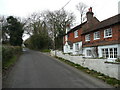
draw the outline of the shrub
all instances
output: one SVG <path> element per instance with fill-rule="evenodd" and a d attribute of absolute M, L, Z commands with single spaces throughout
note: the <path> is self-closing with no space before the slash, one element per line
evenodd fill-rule
<path fill-rule="evenodd" d="M 4 66 L 4 65 L 7 61 L 8 63 L 10 59 L 14 56 L 20 53 L 21 53 L 22 49 L 21 47 L 17 46 L 2 46 L 2 58 L 3 68 Z"/>
<path fill-rule="evenodd" d="M 40 34 L 36 35 L 33 35 L 23 43 L 27 46 L 25 47 L 27 47 L 31 49 L 40 50 L 46 49 L 50 49 L 52 47 L 51 44 L 52 46 L 52 41 L 50 37 L 47 35 L 43 34 L 39 35 Z"/>
<path fill-rule="evenodd" d="M 45 49 L 41 50 L 41 52 L 50 52 L 50 50 L 48 49 Z"/>
<path fill-rule="evenodd" d="M 114 61 L 119 62 L 120 62 L 120 58 L 118 58 Z"/>

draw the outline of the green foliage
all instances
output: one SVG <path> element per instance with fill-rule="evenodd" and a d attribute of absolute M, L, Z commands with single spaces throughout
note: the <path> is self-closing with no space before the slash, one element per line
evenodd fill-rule
<path fill-rule="evenodd" d="M 25 47 L 28 47 L 29 49 L 30 45 L 30 38 L 29 38 L 25 40 L 24 43 Z"/>
<path fill-rule="evenodd" d="M 7 19 L 8 26 L 7 24 L 6 28 L 8 31 L 9 37 L 10 35 L 10 40 L 9 41 L 11 45 L 16 46 L 21 46 L 23 41 L 22 39 L 23 31 L 24 33 L 23 28 L 23 24 L 18 21 L 17 19 L 12 16 L 9 16 Z"/>
<path fill-rule="evenodd" d="M 50 29 L 53 34 L 54 32 L 55 41 L 56 42 L 52 44 L 55 44 L 55 48 L 54 46 L 53 49 L 57 49 L 61 50 L 63 48 L 62 44 L 63 46 L 63 35 L 65 34 L 66 26 L 66 25 L 70 24 L 71 26 L 75 19 L 75 15 L 74 17 L 73 13 L 68 12 L 63 9 L 63 10 L 49 11 L 46 12 L 46 17 L 45 17 L 47 21 L 48 26 L 49 25 L 48 29 L 49 27 L 49 31 Z"/>
<path fill-rule="evenodd" d="M 119 62 L 120 62 L 120 58 L 118 58 L 114 61 Z"/>
<path fill-rule="evenodd" d="M 8 39 L 7 35 L 8 31 L 6 27 L 7 26 L 7 22 L 5 17 L 4 16 L 0 16 L 1 23 L 0 27 L 1 31 L 0 29 L 1 35 L 2 37 L 0 37 L 1 38 L 2 38 L 2 42 L 4 45 L 4 43 L 8 43 L 7 39 Z"/>
<path fill-rule="evenodd" d="M 63 45 L 62 47 L 63 43 L 63 36 L 59 36 L 55 38 L 55 45 L 56 49 L 61 50 L 63 49 Z"/>
<path fill-rule="evenodd" d="M 8 63 L 12 61 L 10 60 L 16 55 L 20 53 L 21 53 L 22 49 L 21 47 L 17 46 L 2 46 L 2 59 L 3 67 L 4 69 L 6 65 L 9 66 Z"/>
<path fill-rule="evenodd" d="M 50 52 L 50 49 L 44 49 L 42 50 L 40 51 L 42 52 Z"/>
<path fill-rule="evenodd" d="M 43 41 L 39 40 L 38 40 L 38 38 L 42 38 L 43 37 L 42 35 L 44 31 L 44 34 L 48 34 L 51 39 L 50 38 L 50 43 L 52 38 L 53 42 L 52 40 L 52 49 L 57 49 L 61 50 L 63 48 L 62 44 L 63 46 L 63 35 L 65 34 L 66 26 L 66 25 L 70 24 L 71 26 L 75 19 L 75 15 L 74 17 L 73 13 L 68 12 L 63 9 L 61 10 L 51 11 L 47 10 L 49 11 L 45 11 L 42 13 L 35 13 L 31 14 L 31 16 L 27 18 L 25 28 L 25 33 L 30 35 L 31 37 L 30 39 L 25 42 L 25 44 L 31 48 L 40 49 L 41 49 L 41 45 L 42 46 L 44 47 L 46 44 L 46 40 L 43 39 Z M 39 34 L 41 37 L 35 35 Z M 32 40 L 37 40 L 39 41 L 34 41 Z M 45 43 L 43 46 L 42 43 Z M 40 45 L 37 44 L 40 43 Z M 29 46 L 28 44 L 29 41 Z M 43 42 L 44 40 L 45 42 Z"/>
<path fill-rule="evenodd" d="M 49 35 L 41 34 L 35 34 L 37 35 L 32 35 L 29 39 L 25 41 L 25 45 L 29 48 L 38 50 L 49 49 L 51 48 L 51 44 L 52 40 L 47 36 Z"/>
<path fill-rule="evenodd" d="M 7 69 L 16 62 L 17 56 L 14 56 L 10 58 L 7 62 L 3 63 L 3 69 Z"/>

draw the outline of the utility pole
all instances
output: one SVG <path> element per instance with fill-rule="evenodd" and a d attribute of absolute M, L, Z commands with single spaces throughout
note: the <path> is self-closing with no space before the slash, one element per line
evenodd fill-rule
<path fill-rule="evenodd" d="M 0 45 L 2 42 L 2 30 L 3 24 L 3 20 L 0 20 L 0 31 L 1 29 L 0 34 Z"/>
<path fill-rule="evenodd" d="M 53 48 L 55 51 L 55 57 L 57 53 L 56 52 L 56 41 L 55 41 L 57 33 L 56 34 L 55 27 L 55 22 L 53 22 Z M 70 2 L 72 0 L 69 0 L 59 11 L 64 9 Z"/>

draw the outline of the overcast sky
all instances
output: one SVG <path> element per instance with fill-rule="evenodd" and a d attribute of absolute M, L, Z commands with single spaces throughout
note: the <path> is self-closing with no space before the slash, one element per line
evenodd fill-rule
<path fill-rule="evenodd" d="M 0 14 L 3 15 L 12 15 L 21 17 L 25 17 L 31 14 L 31 13 L 45 10 L 58 10 L 62 8 L 69 0 L 0 0 Z M 94 15 L 100 20 L 100 21 L 115 15 L 118 14 L 118 1 L 120 1 L 120 0 L 71 0 L 69 4 L 65 7 L 65 10 L 72 11 L 77 17 L 77 22 L 78 24 L 79 22 L 78 18 L 79 20 L 80 16 L 79 18 L 79 12 L 77 11 L 75 6 L 80 2 L 82 2 L 89 6 L 92 6 L 93 8 Z"/>
<path fill-rule="evenodd" d="M 7 16 L 12 15 L 20 17 L 26 17 L 30 15 L 31 13 L 36 12 L 47 10 L 52 10 L 52 11 L 61 9 L 69 0 L 0 0 L 0 15 L 4 15 Z M 70 2 L 64 9 L 70 12 L 73 12 L 77 18 L 76 19 L 76 24 L 79 24 L 80 23 L 79 19 L 80 21 L 80 15 L 76 8 L 76 6 L 79 2 L 83 2 L 84 3 L 89 7 L 93 7 L 93 11 L 95 16 L 101 21 L 108 18 L 113 16 L 117 14 L 118 14 L 118 3 L 120 0 L 71 0 Z"/>

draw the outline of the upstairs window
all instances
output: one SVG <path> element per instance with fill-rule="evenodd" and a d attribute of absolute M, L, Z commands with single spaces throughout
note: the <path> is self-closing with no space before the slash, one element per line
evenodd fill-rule
<path fill-rule="evenodd" d="M 77 38 L 78 36 L 78 30 L 74 31 L 74 38 Z"/>
<path fill-rule="evenodd" d="M 88 35 L 85 35 L 85 41 L 90 41 L 90 34 L 86 34 Z"/>
<path fill-rule="evenodd" d="M 100 32 L 98 31 L 96 32 L 94 32 L 94 40 L 100 39 Z"/>
<path fill-rule="evenodd" d="M 112 28 L 107 28 L 109 29 L 105 29 L 104 32 L 104 38 L 112 37 Z"/>

